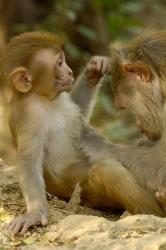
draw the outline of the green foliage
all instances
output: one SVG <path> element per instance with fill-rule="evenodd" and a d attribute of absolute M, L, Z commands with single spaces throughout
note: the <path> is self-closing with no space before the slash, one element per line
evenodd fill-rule
<path fill-rule="evenodd" d="M 142 26 L 142 18 L 140 18 L 141 13 L 145 10 L 146 4 L 144 1 L 130 0 L 94 0 L 90 1 L 86 0 L 81 0 L 77 1 L 73 0 L 58 0 L 56 1 L 49 1 L 49 3 L 45 2 L 37 8 L 37 17 L 34 21 L 29 23 L 25 22 L 17 23 L 13 24 L 13 33 L 17 34 L 21 32 L 32 30 L 45 30 L 57 33 L 63 38 L 66 43 L 66 50 L 71 67 L 78 73 L 84 66 L 92 54 L 102 51 L 106 51 L 109 41 L 117 39 L 124 40 L 128 40 L 130 36 L 140 30 Z M 133 133 L 128 131 L 123 123 L 119 121 L 119 118 L 115 117 L 115 119 L 110 122 L 110 117 L 114 117 L 115 115 L 115 111 L 110 101 L 110 97 L 108 95 L 111 91 L 104 87 L 98 98 L 97 107 L 96 111 L 94 114 L 92 121 L 99 126 L 103 126 L 103 122 L 100 120 L 104 120 L 107 124 L 104 128 L 104 133 L 106 133 L 109 138 L 117 140 L 123 137 L 127 138 Z M 157 12 L 161 7 L 157 0 L 156 3 L 152 6 Z M 103 39 L 103 34 L 107 35 Z M 102 50 L 104 46 L 106 50 Z M 102 42 L 106 39 L 105 43 Z M 111 81 L 109 78 L 109 84 Z M 42 16 L 40 13 L 41 10 Z"/>
<path fill-rule="evenodd" d="M 93 30 L 87 27 L 80 25 L 77 27 L 78 32 L 80 33 L 85 37 L 90 40 L 95 40 L 97 37 L 96 32 Z"/>
<path fill-rule="evenodd" d="M 72 61 L 76 61 L 76 65 L 80 64 L 80 68 L 84 64 L 87 59 L 87 55 L 93 53 L 90 49 L 89 44 L 98 40 L 100 41 L 100 35 L 97 29 L 91 25 L 91 19 L 95 18 L 94 14 L 96 10 L 97 11 L 101 12 L 105 19 L 106 27 L 103 27 L 111 38 L 117 38 L 126 39 L 126 31 L 134 29 L 139 26 L 139 22 L 134 19 L 132 15 L 142 10 L 143 6 L 141 2 L 135 1 L 113 0 L 102 0 L 86 1 L 64 0 L 59 1 L 53 1 L 51 7 L 47 6 L 48 13 L 40 17 L 40 11 L 39 13 L 39 17 L 33 22 L 28 23 L 24 22 L 20 22 L 13 25 L 13 33 L 16 34 L 26 31 L 37 30 L 43 31 L 45 30 L 58 33 L 64 40 L 67 44 L 67 50 Z M 43 14 L 45 11 L 45 5 L 39 6 Z M 82 46 L 86 43 L 85 47 L 90 51 L 86 51 Z M 77 41 L 77 36 L 79 36 L 80 41 L 81 42 Z M 85 22 L 87 18 L 89 21 Z"/>

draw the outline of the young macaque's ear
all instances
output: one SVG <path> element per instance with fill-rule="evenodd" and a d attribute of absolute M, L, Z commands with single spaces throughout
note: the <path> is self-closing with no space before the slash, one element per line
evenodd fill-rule
<path fill-rule="evenodd" d="M 129 73 L 137 75 L 136 76 L 137 80 L 144 80 L 142 81 L 146 82 L 150 81 L 151 75 L 151 74 L 150 70 L 148 66 L 142 63 L 127 63 L 123 65 L 123 67 L 124 71 Z"/>
<path fill-rule="evenodd" d="M 9 78 L 10 81 L 19 92 L 25 93 L 29 91 L 32 87 L 32 76 L 25 67 L 19 67 L 17 68 L 10 73 Z"/>

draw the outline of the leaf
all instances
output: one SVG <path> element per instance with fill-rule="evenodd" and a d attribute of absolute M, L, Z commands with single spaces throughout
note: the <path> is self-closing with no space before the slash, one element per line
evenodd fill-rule
<path fill-rule="evenodd" d="M 56 241 L 58 239 L 58 235 L 57 232 L 47 232 L 44 237 L 47 241 L 52 242 Z"/>
<path fill-rule="evenodd" d="M 77 16 L 76 17 L 76 13 L 72 10 L 67 10 L 66 12 L 66 16 L 69 17 L 67 18 L 73 22 L 75 21 Z"/>
<path fill-rule="evenodd" d="M 0 250 L 5 250 L 6 248 L 0 246 Z"/>
<path fill-rule="evenodd" d="M 94 31 L 91 29 L 84 26 L 79 25 L 77 28 L 78 32 L 88 38 L 88 39 L 93 40 L 96 38 L 97 38 L 97 36 L 95 32 L 96 31 Z"/>
<path fill-rule="evenodd" d="M 7 223 L 11 220 L 12 216 L 7 213 L 3 208 L 0 208 L 0 221 L 2 222 L 6 222 Z"/>
<path fill-rule="evenodd" d="M 130 13 L 128 14 L 132 13 L 134 14 L 135 12 L 135 14 L 140 12 L 142 11 L 144 6 L 143 5 L 142 3 L 136 2 L 130 2 L 126 3 L 120 6 L 122 7 L 120 8 L 123 13 Z"/>
<path fill-rule="evenodd" d="M 31 236 L 23 240 L 23 243 L 27 245 L 31 245 L 35 243 L 35 238 Z"/>
<path fill-rule="evenodd" d="M 74 58 L 78 58 L 80 54 L 80 53 L 77 47 L 69 41 L 66 43 L 65 50 L 68 54 L 69 52 L 69 56 L 70 55 Z"/>

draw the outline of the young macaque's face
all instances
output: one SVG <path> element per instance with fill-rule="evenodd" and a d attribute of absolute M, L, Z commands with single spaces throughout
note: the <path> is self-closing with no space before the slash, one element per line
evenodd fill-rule
<path fill-rule="evenodd" d="M 53 98 L 57 96 L 60 92 L 65 91 L 70 91 L 72 86 L 73 79 L 73 75 L 72 71 L 66 63 L 65 59 L 65 55 L 63 51 L 60 51 L 60 52 L 56 54 L 51 50 L 45 50 L 38 52 L 38 53 L 34 59 L 33 66 L 32 70 L 36 70 L 34 72 L 34 80 L 36 84 L 34 84 L 35 88 L 35 92 L 36 91 L 41 95 L 45 95 L 51 98 Z"/>
<path fill-rule="evenodd" d="M 162 115 L 163 103 L 161 94 L 160 90 L 160 86 L 157 80 L 152 76 L 150 67 L 141 63 L 136 63 L 120 65 L 114 63 L 111 68 L 112 70 L 112 81 L 111 88 L 112 86 L 113 100 L 116 107 L 127 109 L 135 114 L 137 124 L 142 132 L 151 140 L 157 140 L 161 137 L 162 129 Z"/>
<path fill-rule="evenodd" d="M 45 49 L 38 51 L 32 60 L 28 69 L 23 67 L 16 68 L 10 75 L 10 79 L 15 87 L 19 92 L 34 92 L 41 96 L 45 96 L 49 99 L 54 99 L 60 92 L 65 91 L 70 91 L 72 86 L 73 79 L 73 75 L 72 71 L 66 63 L 65 59 L 65 55 L 63 51 L 56 53 L 51 49 Z"/>

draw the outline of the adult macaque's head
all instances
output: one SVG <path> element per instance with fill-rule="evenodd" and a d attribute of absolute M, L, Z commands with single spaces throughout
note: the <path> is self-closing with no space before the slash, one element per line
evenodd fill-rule
<path fill-rule="evenodd" d="M 1 72 L 5 78 L 13 88 L 15 92 L 22 93 L 28 93 L 33 92 L 39 95 L 49 97 L 47 98 L 51 99 L 55 98 L 60 92 L 65 91 L 70 91 L 73 78 L 73 74 L 71 70 L 66 63 L 65 59 L 65 55 L 63 51 L 63 45 L 55 35 L 48 33 L 32 32 L 28 32 L 15 37 L 12 39 L 3 54 L 1 62 Z"/>
<path fill-rule="evenodd" d="M 142 35 L 126 45 L 123 45 L 116 43 L 111 46 L 111 54 L 112 60 L 111 67 L 112 79 L 111 88 L 112 86 L 113 99 L 115 106 L 127 109 L 134 113 L 136 117 L 137 123 L 141 130 L 149 139 L 154 140 L 159 139 L 162 133 L 162 118 L 163 106 L 166 95 L 166 31 L 161 32 L 151 33 Z"/>

